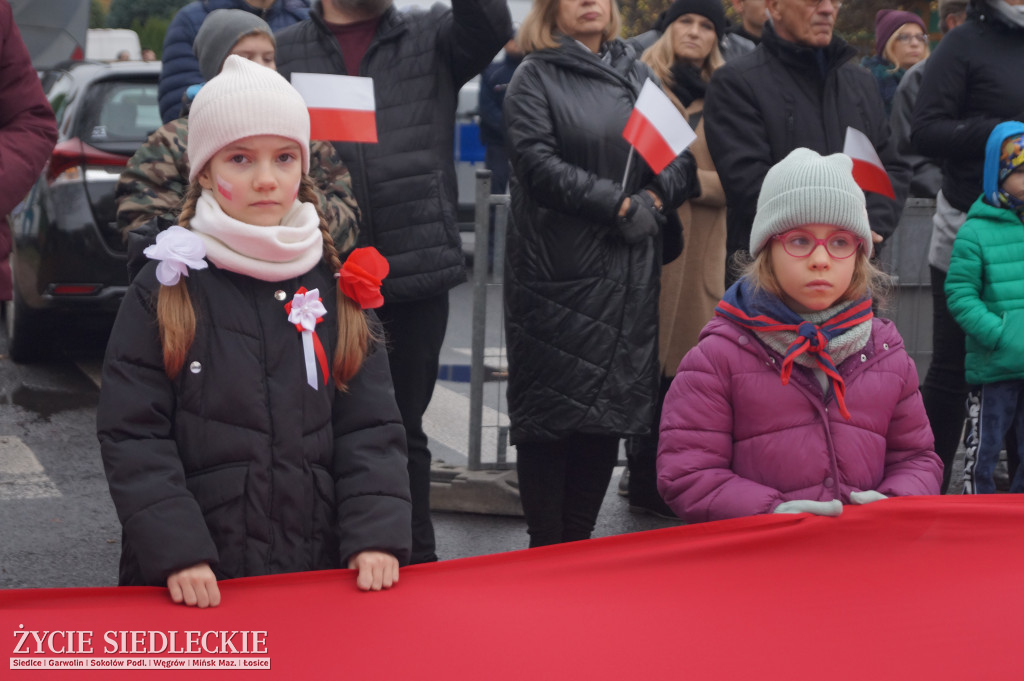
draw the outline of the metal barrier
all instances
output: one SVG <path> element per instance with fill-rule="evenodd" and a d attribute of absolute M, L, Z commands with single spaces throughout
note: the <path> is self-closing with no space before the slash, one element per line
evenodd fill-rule
<path fill-rule="evenodd" d="M 880 258 L 886 271 L 894 277 L 894 286 L 888 303 L 879 313 L 894 321 L 904 341 L 907 352 L 915 361 L 919 377 L 922 383 L 930 364 L 932 355 L 933 310 L 928 253 L 932 231 L 932 217 L 935 211 L 935 201 L 931 199 L 907 199 L 899 225 L 882 250 Z"/>
<path fill-rule="evenodd" d="M 491 170 L 477 169 L 476 174 L 476 199 L 473 286 L 472 340 L 470 370 L 470 406 L 468 454 L 468 471 L 514 468 L 514 461 L 508 461 L 508 431 L 507 416 L 503 408 L 505 375 L 506 371 L 504 356 L 504 311 L 499 308 L 497 318 L 498 344 L 489 350 L 487 343 L 488 301 L 489 293 L 496 291 L 500 293 L 503 282 L 504 248 L 509 208 L 509 195 L 491 195 Z M 492 400 L 496 403 L 489 411 L 492 423 L 484 423 L 485 383 L 498 382 Z M 483 461 L 484 429 L 494 431 L 495 438 L 487 438 L 489 444 L 494 443 L 493 460 Z M 494 208 L 493 243 L 492 247 L 491 213 Z M 496 367 L 488 369 L 487 359 L 495 360 Z"/>

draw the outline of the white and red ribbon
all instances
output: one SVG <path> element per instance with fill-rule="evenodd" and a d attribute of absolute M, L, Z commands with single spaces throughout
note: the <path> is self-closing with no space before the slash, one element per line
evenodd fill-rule
<path fill-rule="evenodd" d="M 316 363 L 319 362 L 326 386 L 328 378 L 327 358 L 321 342 L 315 332 L 315 327 L 323 318 L 327 311 L 320 298 L 318 289 L 307 290 L 302 286 L 294 295 L 292 300 L 284 306 L 288 316 L 288 321 L 294 324 L 302 336 L 304 359 L 307 382 L 313 389 L 318 389 L 316 369 Z"/>

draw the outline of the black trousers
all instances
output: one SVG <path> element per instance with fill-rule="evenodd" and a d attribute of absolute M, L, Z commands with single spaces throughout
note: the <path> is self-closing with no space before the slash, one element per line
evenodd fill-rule
<path fill-rule="evenodd" d="M 505 194 L 507 191 L 509 174 L 510 170 L 508 156 L 504 146 L 489 145 L 485 147 L 485 167 L 492 171 L 491 194 Z"/>
<path fill-rule="evenodd" d="M 423 415 L 431 399 L 438 373 L 440 352 L 446 331 L 449 312 L 448 292 L 430 298 L 407 303 L 387 303 L 376 311 L 386 331 L 389 362 L 397 403 L 402 416 L 407 438 L 410 491 L 412 502 L 412 564 L 437 561 L 434 531 L 430 513 L 430 478 L 431 458 L 427 438 L 422 425 Z"/>
<path fill-rule="evenodd" d="M 651 432 L 646 435 L 632 437 L 627 440 L 626 447 L 629 474 L 628 483 L 628 494 L 630 505 L 659 511 L 664 514 L 674 514 L 661 497 L 657 487 L 657 472 L 656 468 L 658 445 L 660 437 L 660 421 L 665 398 L 672 382 L 672 377 L 660 376 L 660 385 L 651 426 Z"/>
<path fill-rule="evenodd" d="M 924 404 L 935 438 L 935 449 L 944 466 L 941 492 L 946 494 L 950 481 L 950 476 L 967 414 L 965 408 L 968 390 L 965 380 L 965 335 L 949 311 L 944 286 L 946 272 L 931 265 L 930 270 L 933 307 L 932 359 L 921 389 Z"/>
<path fill-rule="evenodd" d="M 517 444 L 517 467 L 520 496 L 527 524 L 531 548 L 541 546 L 586 539 L 591 536 L 618 457 L 619 437 L 607 435 L 575 434 L 567 438 L 553 442 Z"/>

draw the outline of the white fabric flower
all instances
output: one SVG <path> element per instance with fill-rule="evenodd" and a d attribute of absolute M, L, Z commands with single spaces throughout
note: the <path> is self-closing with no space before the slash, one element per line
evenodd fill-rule
<path fill-rule="evenodd" d="M 328 312 L 320 300 L 319 290 L 315 288 L 305 293 L 296 293 L 293 298 L 291 310 L 288 317 L 288 321 L 294 324 L 299 325 L 306 331 L 314 331 L 317 319 L 322 317 Z"/>
<path fill-rule="evenodd" d="M 177 284 L 182 275 L 188 276 L 188 268 L 199 270 L 209 267 L 205 260 L 206 250 L 203 240 L 196 234 L 177 224 L 157 234 L 156 243 L 144 249 L 144 254 L 151 259 L 160 261 L 156 269 L 156 276 L 161 285 L 172 286 Z"/>

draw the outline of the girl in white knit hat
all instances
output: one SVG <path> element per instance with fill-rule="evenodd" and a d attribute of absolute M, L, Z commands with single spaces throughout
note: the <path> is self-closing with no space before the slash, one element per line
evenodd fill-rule
<path fill-rule="evenodd" d="M 389 266 L 374 249 L 357 249 L 342 263 L 317 205 L 309 175 L 309 116 L 302 98 L 277 72 L 233 55 L 198 94 L 192 107 L 188 145 L 191 184 L 176 225 L 161 233 L 145 252 L 148 259 L 125 296 L 106 353 L 97 429 L 111 493 L 123 527 L 120 584 L 168 586 L 172 601 L 202 607 L 220 603 L 219 580 L 254 575 L 347 567 L 356 571 L 352 583 L 360 589 L 385 589 L 397 582 L 399 564 L 409 559 L 411 526 L 404 434 L 372 308 L 381 306 L 380 284 Z"/>
<path fill-rule="evenodd" d="M 659 491 L 670 507 L 683 519 L 696 522 L 775 512 L 839 515 L 844 504 L 862 504 L 895 496 L 939 493 L 943 467 L 933 450 L 933 438 L 920 396 L 916 369 L 893 323 L 873 316 L 871 292 L 879 288 L 885 277 L 870 262 L 872 242 L 864 195 L 852 176 L 852 159 L 839 153 L 825 157 L 803 148 L 795 150 L 766 173 L 750 238 L 751 263 L 745 274 L 728 290 L 696 346 L 683 359 L 666 398 L 662 417 L 657 468 Z"/>

